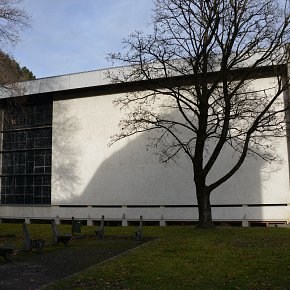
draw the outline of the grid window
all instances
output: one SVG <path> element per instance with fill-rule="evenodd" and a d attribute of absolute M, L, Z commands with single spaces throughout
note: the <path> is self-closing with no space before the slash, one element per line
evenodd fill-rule
<path fill-rule="evenodd" d="M 52 122 L 52 104 L 11 106 L 7 106 L 4 110 L 2 137 L 2 149 L 1 153 L 2 157 L 1 192 L 1 204 L 50 204 L 51 200 L 51 152 L 52 140 L 51 136 L 52 132 L 51 126 Z"/>

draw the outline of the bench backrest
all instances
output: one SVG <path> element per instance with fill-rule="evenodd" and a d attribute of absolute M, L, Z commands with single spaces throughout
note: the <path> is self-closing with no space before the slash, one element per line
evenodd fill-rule
<path fill-rule="evenodd" d="M 72 219 L 72 228 L 71 232 L 72 230 L 72 235 L 74 235 L 76 233 L 81 233 L 81 228 L 82 226 L 81 221 L 75 220 L 73 216 Z"/>
<path fill-rule="evenodd" d="M 54 220 L 51 220 L 52 232 L 54 236 L 55 237 L 59 235 L 56 225 Z"/>
<path fill-rule="evenodd" d="M 104 215 L 102 215 L 100 226 L 101 229 L 105 228 L 104 227 Z"/>
<path fill-rule="evenodd" d="M 23 232 L 25 240 L 30 240 L 30 236 L 27 228 L 27 225 L 24 221 L 23 226 Z"/>
<path fill-rule="evenodd" d="M 31 245 L 31 241 L 27 226 L 27 225 L 24 221 L 23 226 L 24 242 L 24 250 L 28 251 L 30 249 Z"/>

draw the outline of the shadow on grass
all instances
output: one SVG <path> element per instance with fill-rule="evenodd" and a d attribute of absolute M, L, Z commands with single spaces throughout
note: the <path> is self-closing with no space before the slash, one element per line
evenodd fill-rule
<path fill-rule="evenodd" d="M 92 235 L 84 238 L 76 238 L 69 247 L 58 246 L 54 248 L 45 249 L 41 254 L 35 252 L 23 253 L 14 257 L 12 263 L 0 263 L 0 289 L 37 289 L 42 286 L 53 282 L 81 271 L 89 267 L 126 252 L 147 242 L 149 239 L 139 242 L 130 237 L 106 237 L 101 240 L 97 240 Z"/>
<path fill-rule="evenodd" d="M 93 266 L 70 278 L 62 280 L 47 288 L 52 290 L 61 289 L 141 289 L 171 290 L 180 289 L 289 289 L 290 274 L 290 232 L 289 228 L 242 228 L 218 227 L 214 230 L 198 229 L 191 227 L 145 227 L 144 231 L 146 236 L 155 236 L 159 238 L 117 259 Z M 125 232 L 131 229 L 121 229 Z M 119 229 L 113 229 L 119 233 Z"/>

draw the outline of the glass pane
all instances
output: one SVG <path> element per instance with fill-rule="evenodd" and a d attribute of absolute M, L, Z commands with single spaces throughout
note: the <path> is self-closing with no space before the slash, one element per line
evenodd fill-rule
<path fill-rule="evenodd" d="M 1 204 L 50 204 L 51 198 L 51 159 L 52 131 L 51 127 L 52 121 L 52 104 L 25 105 L 17 106 L 10 106 L 4 109 L 2 156 L 1 198 Z"/>

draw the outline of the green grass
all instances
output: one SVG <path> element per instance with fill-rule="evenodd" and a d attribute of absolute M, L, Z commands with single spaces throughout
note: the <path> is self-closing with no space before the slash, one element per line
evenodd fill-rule
<path fill-rule="evenodd" d="M 290 289 L 290 229 L 284 228 L 240 228 L 220 227 L 213 230 L 196 229 L 192 227 L 144 227 L 144 236 L 158 237 L 156 239 L 117 258 L 92 267 L 68 279 L 57 282 L 48 289 L 192 289 Z M 119 228 L 109 227 L 105 229 L 107 235 L 133 235 L 135 228 L 131 227 Z M 29 230 L 37 236 L 49 237 L 50 226 L 30 225 Z M 15 233 L 18 225 L 0 225 L 0 233 Z M 85 233 L 92 233 L 95 228 L 89 227 L 82 227 Z M 69 231 L 69 227 L 60 227 L 64 232 Z"/>

